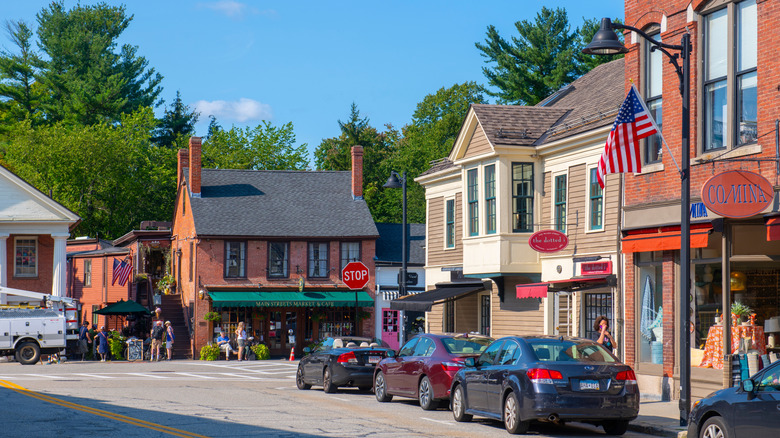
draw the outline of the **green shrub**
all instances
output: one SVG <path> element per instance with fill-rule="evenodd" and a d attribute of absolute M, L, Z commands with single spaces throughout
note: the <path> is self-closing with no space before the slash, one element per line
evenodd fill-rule
<path fill-rule="evenodd" d="M 270 359 L 270 352 L 268 347 L 264 344 L 259 344 L 251 347 L 256 356 L 257 361 L 258 360 L 266 360 Z"/>
<path fill-rule="evenodd" d="M 219 359 L 220 350 L 218 346 L 213 344 L 209 344 L 202 347 L 200 351 L 200 360 L 215 361 Z"/>
<path fill-rule="evenodd" d="M 124 352 L 126 337 L 121 336 L 120 332 L 116 331 L 111 331 L 109 334 L 109 345 L 110 353 L 112 357 L 118 360 L 124 359 L 123 350 Z"/>

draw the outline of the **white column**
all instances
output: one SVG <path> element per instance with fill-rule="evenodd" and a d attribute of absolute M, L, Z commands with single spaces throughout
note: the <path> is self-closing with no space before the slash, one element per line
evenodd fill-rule
<path fill-rule="evenodd" d="M 7 287 L 8 279 L 7 254 L 7 239 L 9 236 L 9 234 L 0 234 L 0 286 Z M 7 298 L 6 294 L 0 294 L 0 304 L 7 304 Z"/>
<path fill-rule="evenodd" d="M 66 296 L 66 242 L 69 235 L 67 234 L 56 233 L 51 235 L 54 240 L 53 267 L 52 286 L 52 290 L 51 294 L 55 296 Z"/>

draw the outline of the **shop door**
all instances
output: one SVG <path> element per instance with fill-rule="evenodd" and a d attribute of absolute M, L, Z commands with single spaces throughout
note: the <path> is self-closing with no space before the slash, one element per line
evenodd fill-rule
<path fill-rule="evenodd" d="M 554 319 L 554 330 L 556 335 L 569 336 L 573 336 L 571 317 L 572 319 L 572 297 L 570 293 L 566 292 L 558 292 L 554 294 L 554 309 L 553 313 Z"/>
<path fill-rule="evenodd" d="M 386 308 L 382 308 L 382 340 L 390 346 L 393 350 L 399 350 L 399 340 L 398 336 L 399 326 L 399 311 Z"/>
<path fill-rule="evenodd" d="M 292 347 L 293 349 L 296 345 L 297 335 L 297 312 L 293 311 L 288 311 L 284 313 L 286 314 L 284 327 L 286 335 L 285 339 L 286 343 L 284 349 L 289 352 Z"/>

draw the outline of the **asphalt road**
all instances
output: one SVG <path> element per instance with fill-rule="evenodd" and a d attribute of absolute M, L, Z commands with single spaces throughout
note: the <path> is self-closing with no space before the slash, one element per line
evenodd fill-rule
<path fill-rule="evenodd" d="M 0 363 L 0 436 L 19 437 L 74 437 L 97 436 L 152 437 L 163 436 L 202 437 L 505 437 L 509 436 L 500 422 L 476 419 L 470 423 L 455 423 L 449 410 L 422 411 L 414 400 L 396 398 L 390 403 L 378 403 L 372 393 L 363 393 L 349 388 L 327 395 L 318 387 L 303 392 L 296 388 L 294 378 L 297 362 L 275 361 L 226 362 L 172 361 L 154 363 L 132 362 L 72 362 L 26 366 L 15 363 Z M 582 437 L 605 436 L 602 429 L 586 425 L 541 425 L 530 427 L 529 436 Z M 630 431 L 624 437 L 648 437 Z"/>

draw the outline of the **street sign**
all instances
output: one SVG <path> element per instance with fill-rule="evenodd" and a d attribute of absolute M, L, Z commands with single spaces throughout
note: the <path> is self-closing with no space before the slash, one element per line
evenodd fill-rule
<path fill-rule="evenodd" d="M 406 285 L 409 286 L 414 286 L 418 284 L 419 277 L 417 272 L 407 272 L 407 276 Z M 397 275 L 397 282 L 399 282 L 400 284 L 401 278 L 401 273 L 400 271 Z"/>
<path fill-rule="evenodd" d="M 342 271 L 342 280 L 349 288 L 355 290 L 364 288 L 369 280 L 369 269 L 361 262 L 351 262 L 346 265 Z"/>

